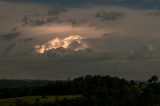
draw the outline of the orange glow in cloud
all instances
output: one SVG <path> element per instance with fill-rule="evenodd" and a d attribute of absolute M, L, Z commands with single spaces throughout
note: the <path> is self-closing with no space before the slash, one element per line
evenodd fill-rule
<path fill-rule="evenodd" d="M 78 35 L 70 35 L 70 36 L 63 39 L 58 38 L 58 37 L 47 42 L 41 45 L 36 45 L 35 48 L 38 53 L 42 54 L 48 51 L 54 49 L 52 50 L 62 47 L 66 49 L 69 48 L 69 47 L 71 43 L 76 41 L 77 42 L 82 45 L 80 46 L 79 46 L 73 50 L 76 51 L 81 50 L 89 47 L 85 44 L 82 44 L 81 39 L 82 41 L 82 37 Z"/>

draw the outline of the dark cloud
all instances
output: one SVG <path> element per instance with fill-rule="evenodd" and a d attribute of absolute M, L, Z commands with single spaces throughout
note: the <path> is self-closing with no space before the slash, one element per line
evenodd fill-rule
<path fill-rule="evenodd" d="M 26 42 L 36 40 L 33 38 L 27 38 L 23 40 Z"/>
<path fill-rule="evenodd" d="M 62 13 L 64 13 L 68 11 L 66 8 L 59 6 L 55 6 L 57 7 L 54 7 L 48 10 L 47 15 L 50 16 L 57 16 Z"/>
<path fill-rule="evenodd" d="M 24 16 L 23 21 L 22 19 L 23 25 L 39 26 L 52 23 L 57 23 L 61 21 L 57 19 L 59 18 L 57 17 L 46 17 L 48 16 L 44 17 L 32 17 Z"/>
<path fill-rule="evenodd" d="M 13 40 L 20 36 L 20 32 L 17 32 L 15 28 L 13 30 L 7 34 L 1 35 L 0 36 L 0 40 L 3 40 L 8 41 Z"/>
<path fill-rule="evenodd" d="M 123 37 L 119 34 L 114 32 L 108 34 L 104 34 L 100 37 L 95 38 L 91 38 L 85 39 L 85 43 L 86 41 L 90 48 L 91 47 L 96 51 L 103 52 L 114 53 L 112 54 L 119 53 L 127 53 L 131 50 L 140 50 L 144 45 L 145 44 L 143 40 L 142 41 L 140 40 L 135 39 L 137 38 L 127 37 Z"/>
<path fill-rule="evenodd" d="M 42 25 L 46 24 L 46 21 L 43 19 L 36 18 L 36 19 L 28 16 L 24 16 L 23 21 L 22 19 L 23 25 Z"/>
<path fill-rule="evenodd" d="M 81 20 L 70 18 L 72 19 L 68 19 L 67 22 L 70 23 L 74 28 L 74 26 L 78 26 L 86 23 L 86 21 L 85 20 Z"/>
<path fill-rule="evenodd" d="M 44 59 L 47 61 L 54 61 L 63 63 L 68 62 L 84 62 L 84 61 L 86 62 L 89 61 L 87 62 L 92 61 L 99 61 L 104 60 L 108 58 L 108 55 L 103 53 L 98 53 L 94 52 L 92 48 L 87 48 L 82 50 L 76 51 L 75 51 L 70 48 L 66 49 L 61 47 L 59 48 L 50 50 L 46 52 L 42 55 L 39 56 L 39 58 Z"/>
<path fill-rule="evenodd" d="M 150 9 L 160 8 L 160 0 L 66 0 L 68 1 L 64 0 L 0 0 L 2 1 L 6 1 L 16 3 L 35 3 L 39 4 L 52 5 L 56 4 L 61 5 L 67 7 L 80 7 L 85 6 L 89 4 L 100 5 L 107 5 L 120 6 L 132 8 L 152 8 Z"/>
<path fill-rule="evenodd" d="M 50 8 L 42 14 L 41 12 L 40 14 L 41 11 L 32 12 L 29 14 L 24 16 L 22 20 L 23 25 L 31 25 L 36 26 L 48 24 L 53 23 L 58 23 L 62 21 L 59 19 L 59 15 L 63 13 L 67 12 L 67 9 L 63 7 L 59 6 L 55 6 L 55 7 Z"/>
<path fill-rule="evenodd" d="M 103 21 L 114 21 L 120 19 L 125 16 L 125 14 L 121 12 L 112 11 L 108 12 L 104 11 L 106 10 L 101 10 L 95 15 L 95 17 L 99 18 Z"/>
<path fill-rule="evenodd" d="M 69 48 L 73 50 L 81 46 L 81 44 L 79 42 L 75 41 L 73 42 L 69 45 Z"/>
<path fill-rule="evenodd" d="M 47 13 L 42 15 L 44 16 L 40 15 L 42 16 L 31 14 L 33 15 L 27 15 L 23 17 L 22 21 L 23 25 L 27 25 L 38 26 L 49 24 L 55 23 L 59 24 L 60 23 L 67 23 L 72 25 L 73 27 L 82 25 L 86 23 L 86 21 L 85 20 L 81 20 L 76 18 L 60 19 L 60 14 L 67 12 L 68 11 L 64 8 L 60 8 L 62 7 L 58 8 L 57 7 L 55 8 L 50 9 L 46 12 Z"/>
<path fill-rule="evenodd" d="M 155 16 L 160 16 L 160 10 L 154 10 L 150 12 L 146 15 Z"/>
<path fill-rule="evenodd" d="M 14 42 L 11 43 L 5 48 L 1 51 L 1 55 L 5 56 L 3 55 L 9 55 L 15 48 L 17 44 Z"/>
<path fill-rule="evenodd" d="M 22 20 L 23 24 L 24 25 L 30 24 L 29 23 L 29 17 L 28 16 L 24 16 Z"/>
<path fill-rule="evenodd" d="M 159 39 L 155 38 L 155 39 L 146 38 L 146 39 L 141 38 L 127 37 L 126 36 L 124 37 L 117 33 L 108 33 L 110 34 L 105 34 L 100 37 L 94 38 L 89 38 L 84 40 L 86 41 L 90 48 L 91 46 L 95 52 L 96 51 L 103 53 L 109 53 L 116 56 L 118 58 L 123 58 L 128 59 L 129 57 L 133 59 L 137 59 L 152 58 L 159 58 L 160 52 L 160 48 L 159 50 L 160 45 L 159 43 Z"/>

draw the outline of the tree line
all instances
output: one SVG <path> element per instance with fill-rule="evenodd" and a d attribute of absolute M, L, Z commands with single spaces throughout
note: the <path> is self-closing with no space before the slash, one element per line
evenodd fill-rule
<path fill-rule="evenodd" d="M 82 95 L 81 97 L 73 99 L 67 99 L 57 100 L 53 102 L 47 102 L 41 103 L 37 100 L 36 102 L 32 104 L 22 103 L 17 103 L 16 106 L 128 106 L 126 105 L 133 106 L 160 106 L 160 84 L 158 81 L 158 77 L 156 76 L 152 76 L 148 81 L 144 82 L 137 82 L 133 81 L 133 80 L 129 81 L 115 77 L 111 77 L 107 75 L 106 76 L 94 75 L 96 76 L 86 75 L 88 76 L 76 78 L 72 80 L 60 81 L 55 81 L 50 83 L 45 86 L 41 87 L 28 87 L 24 85 L 23 87 L 19 88 L 9 88 L 1 89 L 0 92 L 0 98 L 8 98 L 15 97 L 28 96 L 41 95 L 43 99 L 44 97 L 50 95 Z"/>

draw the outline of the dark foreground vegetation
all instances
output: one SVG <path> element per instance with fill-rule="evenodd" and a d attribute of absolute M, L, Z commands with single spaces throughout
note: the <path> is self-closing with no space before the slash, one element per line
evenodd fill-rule
<path fill-rule="evenodd" d="M 57 81 L 51 82 L 44 86 L 31 87 L 29 86 L 24 85 L 20 87 L 14 88 L 6 88 L 0 89 L 0 100 L 3 100 L 7 98 L 12 98 L 28 96 L 39 96 L 42 98 L 40 99 L 45 99 L 49 97 L 50 96 L 56 96 L 65 95 L 65 98 L 58 99 L 57 97 L 54 101 L 42 101 L 39 99 L 34 100 L 34 102 L 30 103 L 21 101 L 20 99 L 17 99 L 17 102 L 13 104 L 8 105 L 11 106 L 160 106 L 160 84 L 158 81 L 158 77 L 156 76 L 152 76 L 147 82 L 143 82 L 127 81 L 124 79 L 120 79 L 116 77 L 104 76 L 98 76 L 100 75 L 94 76 L 88 75 L 88 76 L 76 78 L 76 79 L 64 81 Z M 80 95 L 75 97 L 68 99 L 67 95 Z"/>

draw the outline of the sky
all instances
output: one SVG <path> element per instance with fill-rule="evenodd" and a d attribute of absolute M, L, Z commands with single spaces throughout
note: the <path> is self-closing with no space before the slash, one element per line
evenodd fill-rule
<path fill-rule="evenodd" d="M 130 80 L 145 80 L 149 78 L 153 75 L 156 75 L 160 77 L 160 65 L 159 67 L 160 59 L 160 0 L 0 0 L 0 79 L 39 79 L 58 80 L 72 78 L 89 74 L 94 75 L 100 74 L 101 75 L 109 75 L 127 79 Z"/>

